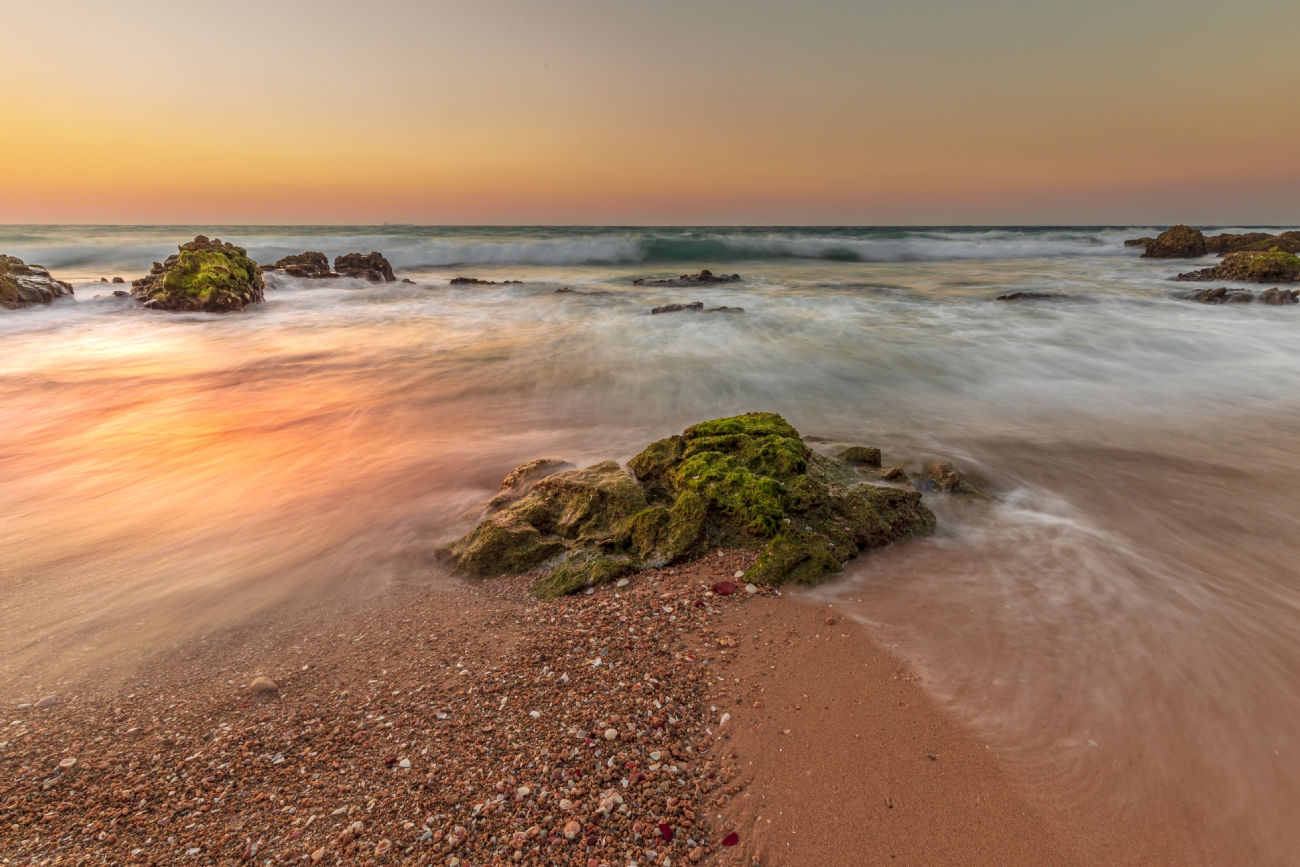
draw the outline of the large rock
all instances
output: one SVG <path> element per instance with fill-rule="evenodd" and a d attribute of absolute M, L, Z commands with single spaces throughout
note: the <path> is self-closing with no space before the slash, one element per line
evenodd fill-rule
<path fill-rule="evenodd" d="M 51 304 L 55 298 L 74 295 L 71 284 L 53 279 L 46 268 L 38 265 L 27 265 L 21 259 L 0 254 L 0 309 L 16 309 L 35 304 Z"/>
<path fill-rule="evenodd" d="M 154 263 L 150 273 L 143 278 L 132 282 L 132 295 L 147 308 L 174 311 L 230 312 L 264 300 L 265 284 L 259 267 L 242 248 L 200 235 L 190 242 L 180 245 L 178 254 L 170 256 L 162 263 Z"/>
<path fill-rule="evenodd" d="M 762 583 L 817 583 L 863 551 L 933 531 L 935 519 L 914 490 L 860 483 L 857 471 L 844 462 L 813 453 L 781 415 L 754 413 L 700 423 L 677 435 L 651 444 L 629 463 L 635 479 L 613 462 L 545 476 L 526 495 L 489 517 L 444 552 L 465 572 L 486 576 L 541 568 L 546 572 L 534 585 L 534 593 L 547 599 L 635 571 L 678 561 L 718 546 L 747 548 L 761 553 L 747 580 Z"/>
<path fill-rule="evenodd" d="M 1218 265 L 1197 271 L 1179 274 L 1176 279 L 1183 281 L 1201 282 L 1212 281 L 1230 281 L 1264 283 L 1292 283 L 1300 280 L 1300 257 L 1286 252 L 1247 252 L 1226 253 Z"/>
<path fill-rule="evenodd" d="M 368 254 L 352 253 L 336 257 L 334 261 L 334 270 L 340 275 L 367 280 L 371 282 L 396 282 L 391 266 L 384 256 L 377 252 L 372 252 Z"/>
<path fill-rule="evenodd" d="M 262 271 L 279 271 L 294 277 L 308 279 L 335 278 L 340 275 L 331 270 L 329 260 L 323 253 L 310 251 L 300 254 L 288 256 L 280 259 L 272 266 L 264 267 Z"/>
<path fill-rule="evenodd" d="M 1184 225 L 1177 225 L 1162 233 L 1155 239 L 1146 245 L 1142 258 L 1196 258 L 1207 254 L 1206 238 L 1201 231 Z"/>

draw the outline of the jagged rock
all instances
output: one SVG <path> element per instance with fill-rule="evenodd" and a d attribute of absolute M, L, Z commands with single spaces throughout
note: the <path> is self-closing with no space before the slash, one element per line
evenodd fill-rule
<path fill-rule="evenodd" d="M 1225 233 L 1205 238 L 1208 252 L 1222 254 L 1234 252 L 1268 252 L 1276 250 L 1300 255 L 1300 231 L 1290 231 L 1276 235 L 1260 232 L 1237 234 Z"/>
<path fill-rule="evenodd" d="M 1239 289 L 1229 289 L 1225 286 L 1215 289 L 1203 289 L 1184 296 L 1188 300 L 1192 300 L 1200 303 L 1213 305 L 1226 304 L 1253 303 L 1254 299 L 1253 294 L 1247 290 Z"/>
<path fill-rule="evenodd" d="M 456 277 L 449 281 L 449 285 L 522 285 L 522 281 L 515 280 L 497 281 L 484 280 L 472 277 Z"/>
<path fill-rule="evenodd" d="M 1259 299 L 1262 303 L 1275 306 L 1289 305 L 1300 303 L 1300 290 L 1283 290 L 1275 287 L 1264 291 L 1261 295 Z"/>
<path fill-rule="evenodd" d="M 634 280 L 634 285 L 643 286 L 690 286 L 738 282 L 741 278 L 739 274 L 725 275 L 714 275 L 711 271 L 706 269 L 694 275 L 690 274 L 683 274 L 676 278 L 641 278 Z"/>
<path fill-rule="evenodd" d="M 288 256 L 280 259 L 272 266 L 264 267 L 262 271 L 281 271 L 290 276 L 305 279 L 337 278 L 339 274 L 331 269 L 328 258 L 321 252 L 307 251 L 301 254 Z"/>
<path fill-rule="evenodd" d="M 352 253 L 336 257 L 334 261 L 334 270 L 341 276 L 364 279 L 371 282 L 396 282 L 395 276 L 389 263 L 384 256 L 377 252 L 372 252 L 368 254 Z"/>
<path fill-rule="evenodd" d="M 1193 258 L 1203 256 L 1207 253 L 1205 238 L 1202 231 L 1179 224 L 1162 233 L 1155 239 L 1146 245 L 1142 258 Z"/>
<path fill-rule="evenodd" d="M 260 269 L 242 248 L 200 235 L 190 242 L 180 245 L 178 254 L 169 256 L 164 263 L 154 263 L 151 272 L 143 278 L 132 282 L 132 295 L 147 308 L 174 311 L 230 312 L 263 301 L 265 285 Z"/>
<path fill-rule="evenodd" d="M 66 282 L 55 280 L 43 266 L 25 264 L 20 258 L 0 254 L 0 309 L 17 309 L 34 304 L 51 304 L 55 298 L 74 295 L 73 287 Z"/>
<path fill-rule="evenodd" d="M 1226 253 L 1218 265 L 1197 271 L 1179 274 L 1176 279 L 1182 281 L 1200 282 L 1217 281 L 1232 281 L 1262 283 L 1276 282 L 1289 283 L 1300 280 L 1300 257 L 1286 252 L 1247 252 Z"/>
<path fill-rule="evenodd" d="M 921 472 L 913 477 L 914 484 L 920 491 L 945 493 L 971 500 L 980 500 L 991 499 L 991 497 L 972 484 L 950 461 L 932 461 L 923 466 Z"/>
<path fill-rule="evenodd" d="M 880 448 L 855 446 L 847 449 L 839 455 L 840 459 L 851 465 L 861 465 L 869 467 L 878 468 L 882 467 L 882 456 Z"/>
<path fill-rule="evenodd" d="M 1146 247 L 1153 242 L 1154 238 L 1146 237 L 1135 239 L 1128 239 L 1123 242 L 1125 247 Z"/>
<path fill-rule="evenodd" d="M 509 473 L 503 481 L 500 492 L 488 505 L 489 514 L 499 511 L 529 493 L 537 482 L 546 477 L 566 469 L 572 469 L 573 465 L 566 461 L 554 459 L 534 459 L 517 467 Z"/>
<path fill-rule="evenodd" d="M 486 519 L 443 552 L 465 572 L 485 576 L 543 568 L 546 574 L 534 584 L 535 594 L 547 598 L 615 579 L 632 571 L 681 560 L 717 546 L 743 547 L 762 552 L 746 580 L 758 583 L 817 583 L 862 551 L 933 531 L 935 520 L 916 491 L 861 483 L 847 463 L 813 453 L 784 419 L 772 413 L 754 413 L 696 424 L 681 434 L 651 444 L 629 463 L 635 479 L 613 462 L 551 474 L 537 481 L 529 492 Z M 533 471 L 525 464 L 516 471 L 526 478 Z"/>
<path fill-rule="evenodd" d="M 999 296 L 995 300 L 1004 302 L 1008 302 L 1026 300 L 1058 300 L 1068 297 L 1063 295 L 1022 291 Z"/>

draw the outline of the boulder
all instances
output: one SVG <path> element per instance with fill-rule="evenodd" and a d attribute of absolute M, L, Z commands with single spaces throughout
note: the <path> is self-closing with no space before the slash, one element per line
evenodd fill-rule
<path fill-rule="evenodd" d="M 879 469 L 882 465 L 882 456 L 880 448 L 855 446 L 847 449 L 839 455 L 840 459 L 851 465 L 861 465 Z"/>
<path fill-rule="evenodd" d="M 711 271 L 706 269 L 696 274 L 684 274 L 674 278 L 641 278 L 634 280 L 634 285 L 643 286 L 689 286 L 719 284 L 723 283 L 738 282 L 741 278 L 739 274 L 723 275 L 714 275 Z"/>
<path fill-rule="evenodd" d="M 132 282 L 132 295 L 147 308 L 174 311 L 230 312 L 264 300 L 265 284 L 259 267 L 242 248 L 200 235 L 190 242 L 180 245 L 178 254 L 170 256 L 162 263 L 155 262 L 149 274 Z"/>
<path fill-rule="evenodd" d="M 329 260 L 323 253 L 310 251 L 300 254 L 288 256 L 280 259 L 272 266 L 264 267 L 262 271 L 279 271 L 291 276 L 304 279 L 334 278 L 340 276 L 336 271 L 331 270 Z"/>
<path fill-rule="evenodd" d="M 120 276 L 115 276 L 111 281 L 112 283 L 119 284 L 124 284 L 125 280 Z"/>
<path fill-rule="evenodd" d="M 1206 238 L 1201 231 L 1184 225 L 1177 225 L 1162 233 L 1146 246 L 1142 258 L 1193 258 L 1207 255 Z"/>
<path fill-rule="evenodd" d="M 25 264 L 22 259 L 0 254 L 0 309 L 18 309 L 34 304 L 51 304 L 55 298 L 74 295 L 73 287 L 66 282 L 55 280 L 43 266 Z"/>
<path fill-rule="evenodd" d="M 1300 257 L 1294 254 L 1280 251 L 1266 252 L 1245 251 L 1225 254 L 1219 265 L 1197 271 L 1179 274 L 1176 280 L 1193 282 L 1228 281 L 1263 283 L 1293 283 L 1300 279 Z"/>
<path fill-rule="evenodd" d="M 1291 305 L 1300 303 L 1300 290 L 1283 290 L 1275 287 L 1264 291 L 1261 295 L 1259 299 L 1262 303 L 1275 306 Z"/>
<path fill-rule="evenodd" d="M 718 546 L 750 548 L 761 553 L 745 578 L 754 583 L 818 583 L 860 552 L 933 531 L 935 520 L 916 491 L 861 483 L 848 463 L 813 453 L 781 415 L 754 413 L 696 424 L 679 435 L 652 443 L 630 462 L 631 476 L 612 461 L 579 470 L 556 472 L 538 480 L 526 494 L 493 514 L 441 553 L 467 573 L 483 576 L 542 569 L 532 591 L 540 597 L 549 598 L 696 555 Z M 517 484 L 508 477 L 503 492 Z M 523 464 L 523 478 L 535 471 Z"/>
<path fill-rule="evenodd" d="M 395 276 L 389 263 L 384 256 L 377 252 L 372 252 L 368 254 L 352 253 L 336 257 L 334 261 L 334 269 L 338 274 L 343 276 L 364 279 L 371 282 L 396 282 Z"/>

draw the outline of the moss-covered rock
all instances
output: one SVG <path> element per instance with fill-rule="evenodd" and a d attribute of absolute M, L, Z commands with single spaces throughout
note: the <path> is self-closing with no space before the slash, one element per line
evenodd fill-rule
<path fill-rule="evenodd" d="M 1300 256 L 1280 250 L 1266 252 L 1246 251 L 1226 254 L 1218 265 L 1197 271 L 1179 274 L 1177 279 L 1181 281 L 1232 281 L 1262 283 L 1290 283 L 1300 281 Z"/>
<path fill-rule="evenodd" d="M 1141 254 L 1143 258 L 1193 258 L 1207 255 L 1207 249 L 1205 237 L 1201 231 L 1184 225 L 1178 225 L 1162 233 L 1155 239 L 1146 245 L 1145 253 Z"/>
<path fill-rule="evenodd" d="M 0 309 L 17 309 L 36 304 L 48 305 L 57 298 L 74 294 L 72 286 L 65 282 L 55 280 L 44 267 L 37 265 L 27 265 L 21 259 L 0 254 Z"/>
<path fill-rule="evenodd" d="M 933 531 L 935 520 L 915 490 L 861 483 L 859 474 L 848 463 L 814 453 L 779 414 L 755 413 L 696 424 L 679 435 L 654 442 L 629 462 L 635 479 L 612 462 L 546 476 L 525 496 L 489 517 L 445 553 L 467 573 L 488 576 L 542 567 L 546 574 L 534 585 L 534 593 L 547 598 L 608 581 L 642 568 L 657 567 L 697 555 L 714 546 L 742 547 L 762 552 L 748 579 L 766 583 L 817 583 L 860 552 Z M 880 465 L 878 450 L 863 450 L 862 463 Z"/>
<path fill-rule="evenodd" d="M 969 500 L 984 500 L 992 498 L 969 481 L 950 461 L 933 461 L 924 465 L 921 471 L 913 480 L 915 485 L 922 491 L 947 493 Z"/>
<path fill-rule="evenodd" d="M 180 246 L 178 254 L 170 256 L 162 263 L 155 263 L 147 277 L 133 281 L 131 294 L 147 308 L 174 311 L 231 312 L 264 300 L 265 286 L 259 265 L 247 256 L 246 249 L 198 235 L 194 240 Z"/>
<path fill-rule="evenodd" d="M 840 459 L 851 465 L 861 465 L 869 467 L 878 468 L 882 467 L 882 456 L 880 448 L 855 446 L 847 449 L 839 455 Z"/>
<path fill-rule="evenodd" d="M 1300 255 L 1300 231 L 1288 231 L 1277 235 L 1261 232 L 1238 234 L 1226 233 L 1205 237 L 1207 252 L 1223 254 L 1244 251 L 1265 252 L 1276 250 Z"/>

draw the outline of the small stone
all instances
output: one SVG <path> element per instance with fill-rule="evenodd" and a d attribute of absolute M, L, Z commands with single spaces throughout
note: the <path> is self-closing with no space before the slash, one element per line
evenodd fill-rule
<path fill-rule="evenodd" d="M 616 587 L 620 588 L 628 586 L 630 583 L 629 579 L 623 578 L 616 583 Z"/>
<path fill-rule="evenodd" d="M 612 741 L 618 739 L 618 732 L 615 728 L 610 728 L 605 731 L 604 735 L 607 741 Z"/>
<path fill-rule="evenodd" d="M 573 839 L 581 832 L 581 824 L 575 820 L 571 820 L 564 826 L 564 837 L 569 840 Z"/>
<path fill-rule="evenodd" d="M 516 791 L 516 795 L 520 798 L 526 797 L 532 792 L 528 786 L 520 786 Z"/>
<path fill-rule="evenodd" d="M 57 702 L 57 698 L 54 696 L 48 696 L 41 699 L 35 703 L 35 709 L 45 709 L 54 706 Z"/>
<path fill-rule="evenodd" d="M 313 863 L 318 863 L 324 856 L 326 852 L 326 848 L 321 847 L 311 853 L 310 858 Z"/>
<path fill-rule="evenodd" d="M 733 578 L 740 579 L 744 577 L 744 573 L 743 570 L 738 570 L 734 573 Z"/>
<path fill-rule="evenodd" d="M 565 811 L 569 810 L 573 808 L 573 802 L 569 799 L 565 798 L 560 800 L 559 805 L 560 809 Z"/>
<path fill-rule="evenodd" d="M 257 677 L 249 685 L 250 691 L 255 694 L 261 694 L 277 692 L 279 688 L 276 682 L 267 677 Z"/>
<path fill-rule="evenodd" d="M 60 767 L 65 769 L 73 767 L 76 763 L 76 758 L 70 757 L 60 760 Z"/>
<path fill-rule="evenodd" d="M 409 769 L 411 767 L 411 763 L 410 759 L 402 758 L 398 764 L 401 768 L 405 769 Z"/>
<path fill-rule="evenodd" d="M 704 851 L 702 846 L 697 846 L 690 852 L 689 857 L 690 861 L 697 864 L 701 859 L 703 857 Z"/>
<path fill-rule="evenodd" d="M 726 725 L 731 719 L 731 715 L 728 713 L 723 713 L 720 719 L 719 725 Z"/>
<path fill-rule="evenodd" d="M 751 583 L 745 585 L 746 593 L 752 595 L 757 593 L 758 589 L 756 585 Z"/>
<path fill-rule="evenodd" d="M 655 751 L 650 753 L 650 757 L 652 761 L 660 761 L 662 754 L 660 751 Z"/>
<path fill-rule="evenodd" d="M 392 842 L 386 839 L 383 839 L 378 842 L 375 847 L 374 854 L 381 857 L 386 855 L 392 850 Z"/>

